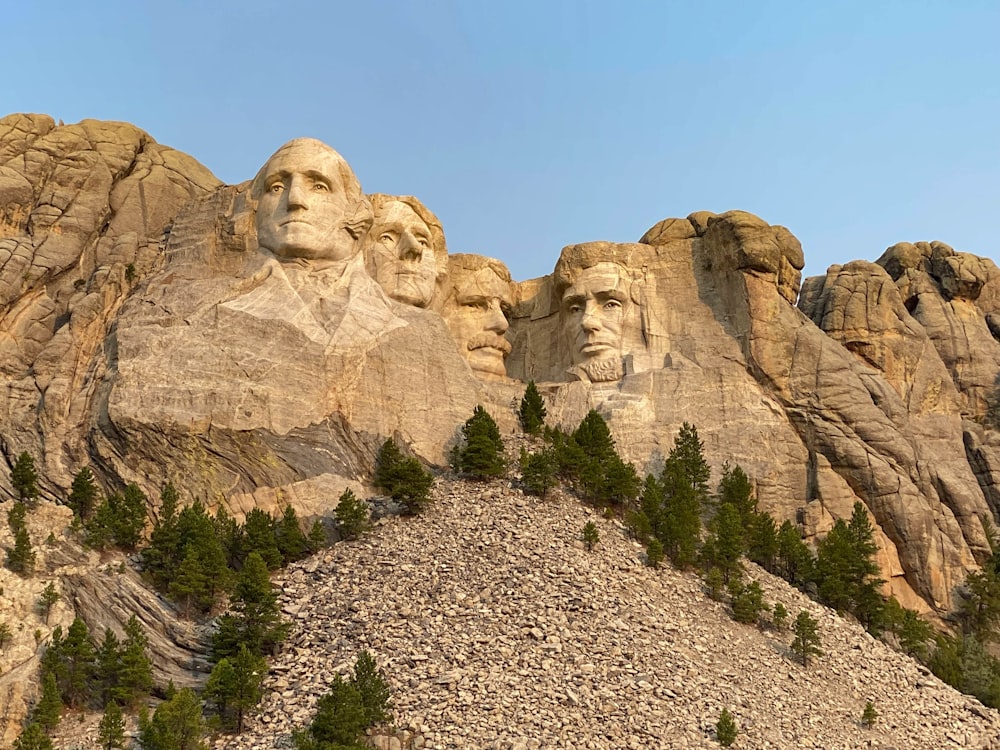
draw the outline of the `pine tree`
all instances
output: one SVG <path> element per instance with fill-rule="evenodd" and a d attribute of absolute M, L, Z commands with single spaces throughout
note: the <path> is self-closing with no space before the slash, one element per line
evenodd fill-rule
<path fill-rule="evenodd" d="M 14 535 L 20 528 L 24 528 L 26 523 L 27 507 L 24 502 L 18 501 L 13 503 L 7 514 L 7 519 L 9 528 Z"/>
<path fill-rule="evenodd" d="M 658 519 L 658 536 L 663 544 L 666 554 L 677 567 L 686 568 L 696 561 L 701 529 L 701 508 L 706 495 L 702 496 L 692 484 L 681 463 L 667 460 L 657 485 L 660 498 L 660 507 L 655 514 Z M 647 480 L 647 489 L 650 484 Z"/>
<path fill-rule="evenodd" d="M 14 546 L 7 551 L 6 564 L 11 570 L 23 576 L 28 576 L 33 572 L 36 559 L 35 553 L 32 548 L 29 534 L 25 526 L 21 525 L 14 533 Z"/>
<path fill-rule="evenodd" d="M 809 615 L 808 611 L 804 610 L 798 614 L 793 626 L 794 638 L 791 644 L 791 650 L 802 659 L 803 666 L 807 667 L 810 656 L 821 656 L 822 652 L 820 648 L 821 643 L 818 628 L 818 622 Z"/>
<path fill-rule="evenodd" d="M 202 739 L 205 729 L 199 697 L 190 689 L 182 689 L 159 705 L 151 717 L 140 717 L 139 741 L 143 750 L 208 750 L 208 745 Z"/>
<path fill-rule="evenodd" d="M 763 590 L 755 580 L 746 585 L 734 577 L 729 586 L 733 619 L 744 624 L 755 624 L 759 622 L 761 615 L 767 608 L 763 598 Z"/>
<path fill-rule="evenodd" d="M 746 555 L 749 559 L 765 568 L 768 572 L 775 573 L 777 569 L 777 565 L 779 546 L 777 527 L 773 518 L 768 513 L 757 512 L 752 515 L 747 531 L 746 545 L 747 549 Z"/>
<path fill-rule="evenodd" d="M 108 627 L 105 631 L 104 638 L 96 650 L 94 675 L 99 693 L 101 706 L 105 706 L 114 701 L 120 679 L 121 663 L 120 645 L 116 634 Z"/>
<path fill-rule="evenodd" d="M 114 750 L 125 747 L 125 721 L 121 709 L 115 701 L 110 701 L 107 706 L 98 726 L 98 741 L 102 750 Z"/>
<path fill-rule="evenodd" d="M 353 492 L 348 488 L 341 495 L 334 511 L 334 517 L 336 521 L 338 530 L 342 537 L 349 540 L 356 539 L 369 528 L 369 516 L 367 504 L 357 498 Z"/>
<path fill-rule="evenodd" d="M 327 535 L 322 521 L 318 519 L 312 523 L 308 537 L 309 547 L 310 551 L 314 553 L 326 547 L 327 543 Z"/>
<path fill-rule="evenodd" d="M 532 435 L 540 434 L 544 426 L 544 420 L 547 413 L 542 399 L 533 380 L 531 380 L 527 385 L 524 395 L 520 403 L 519 416 L 523 431 Z"/>
<path fill-rule="evenodd" d="M 64 639 L 61 644 L 60 655 L 65 667 L 65 679 L 60 688 L 65 702 L 72 708 L 78 708 L 86 704 L 90 696 L 91 679 L 95 669 L 95 654 L 86 624 L 81 618 L 77 617 L 70 626 Z"/>
<path fill-rule="evenodd" d="M 238 734 L 243 731 L 246 713 L 260 702 L 263 695 L 263 681 L 267 672 L 267 663 L 264 658 L 251 654 L 245 644 L 241 644 L 236 655 L 220 660 L 213 669 L 205 688 L 206 697 L 215 702 L 218 713 L 224 724 Z"/>
<path fill-rule="evenodd" d="M 329 690 L 318 700 L 316 713 L 308 729 L 295 738 L 297 747 L 321 750 L 347 748 L 351 749 L 361 747 L 359 740 L 363 731 L 367 727 L 365 708 L 359 691 L 339 674 L 335 674 Z"/>
<path fill-rule="evenodd" d="M 492 417 L 481 405 L 477 405 L 472 415 L 462 427 L 462 445 L 454 447 L 452 464 L 456 470 L 473 478 L 483 480 L 504 475 L 505 466 L 503 444 L 498 427 Z"/>
<path fill-rule="evenodd" d="M 306 537 L 302 531 L 295 508 L 289 505 L 284 508 L 281 519 L 277 523 L 275 529 L 276 542 L 284 564 L 288 564 L 301 559 L 307 555 L 309 546 Z"/>
<path fill-rule="evenodd" d="M 110 545 L 114 545 L 129 551 L 135 550 L 142 537 L 147 515 L 147 497 L 135 483 L 130 483 L 122 493 L 111 493 L 101 502 L 85 526 L 87 543 L 96 549 L 102 549 Z"/>
<path fill-rule="evenodd" d="M 28 724 L 14 743 L 13 750 L 53 750 L 53 745 L 51 739 L 46 735 L 45 730 L 37 723 L 33 722 Z"/>
<path fill-rule="evenodd" d="M 828 534 L 818 545 L 815 566 L 815 573 L 820 601 L 837 610 L 851 612 L 870 630 L 878 630 L 881 625 L 884 602 L 878 590 L 882 582 L 877 576 L 879 567 L 875 559 L 877 545 L 874 540 L 874 531 L 863 503 L 856 502 L 850 522 L 838 519 Z"/>
<path fill-rule="evenodd" d="M 55 587 L 54 582 L 49 582 L 38 599 L 38 608 L 43 617 L 45 624 L 47 625 L 52 608 L 61 597 L 59 593 Z"/>
<path fill-rule="evenodd" d="M 646 549 L 646 566 L 653 568 L 659 568 L 664 557 L 664 553 L 662 545 L 658 539 L 653 538 L 649 540 Z"/>
<path fill-rule="evenodd" d="M 871 730 L 875 724 L 878 717 L 878 714 L 873 703 L 870 699 L 866 704 L 861 719 L 861 725 Z"/>
<path fill-rule="evenodd" d="M 386 724 L 392 721 L 390 693 L 384 674 L 378 667 L 374 659 L 367 650 L 362 650 L 358 655 L 354 669 L 352 681 L 352 685 L 359 693 L 364 711 L 365 726 L 373 726 Z"/>
<path fill-rule="evenodd" d="M 675 440 L 674 445 L 666 461 L 667 464 L 673 464 L 678 467 L 680 473 L 688 482 L 702 504 L 707 504 L 709 495 L 708 486 L 711 471 L 704 457 L 702 441 L 698 437 L 697 428 L 684 421 Z"/>
<path fill-rule="evenodd" d="M 784 520 L 778 532 L 778 540 L 777 565 L 780 576 L 790 583 L 801 587 L 813 578 L 814 558 L 807 545 L 803 542 L 800 534 L 790 521 Z"/>
<path fill-rule="evenodd" d="M 757 510 L 757 502 L 753 495 L 753 486 L 749 478 L 739 465 L 731 466 L 728 462 L 723 465 L 722 473 L 717 490 L 717 501 L 720 506 L 727 504 L 732 505 L 738 512 L 741 523 L 745 528 L 749 527 Z"/>
<path fill-rule="evenodd" d="M 247 553 L 256 552 L 260 555 L 269 570 L 278 570 L 282 564 L 282 556 L 277 544 L 276 535 L 276 525 L 273 516 L 259 508 L 253 508 L 246 515 L 243 525 L 245 541 L 245 549 Z"/>
<path fill-rule="evenodd" d="M 599 542 L 599 532 L 597 526 L 592 521 L 588 521 L 583 528 L 582 535 L 582 539 L 588 551 L 591 551 L 595 545 Z"/>
<path fill-rule="evenodd" d="M 282 621 L 276 595 L 270 581 L 267 569 L 259 553 L 253 552 L 248 557 L 232 594 L 230 612 L 219 618 L 218 629 L 213 640 L 213 658 L 217 660 L 237 654 L 241 644 L 245 644 L 252 654 L 260 656 L 272 653 L 276 645 L 282 641 L 287 634 L 288 626 Z"/>
<path fill-rule="evenodd" d="M 133 705 L 152 690 L 153 684 L 152 666 L 148 653 L 148 638 L 139 620 L 132 614 L 124 627 L 125 637 L 121 644 L 118 688 L 114 696 L 125 705 Z"/>
<path fill-rule="evenodd" d="M 556 472 L 557 466 L 554 454 L 550 448 L 531 454 L 522 447 L 519 459 L 523 485 L 528 492 L 544 499 L 548 491 L 556 485 Z"/>
<path fill-rule="evenodd" d="M 391 439 L 384 442 L 377 457 L 374 478 L 376 486 L 387 492 L 392 499 L 402 504 L 406 513 L 412 515 L 419 513 L 430 501 L 430 490 L 433 483 L 433 476 L 423 468 L 418 460 L 412 457 L 405 457 Z"/>
<path fill-rule="evenodd" d="M 220 593 L 229 589 L 231 578 L 226 551 L 219 537 L 217 525 L 208 515 L 201 501 L 197 501 L 190 506 L 184 508 L 178 516 L 176 533 L 181 542 L 176 552 L 182 556 L 175 562 L 170 562 L 168 569 L 176 567 L 170 578 L 167 588 L 171 597 L 184 605 L 184 617 L 190 616 L 192 609 L 200 613 L 208 612 Z"/>
<path fill-rule="evenodd" d="M 38 723 L 48 732 L 54 729 L 60 721 L 63 706 L 55 676 L 50 673 L 45 675 L 42 680 L 42 692 L 38 702 L 35 706 L 31 715 L 31 722 Z"/>
<path fill-rule="evenodd" d="M 74 475 L 68 500 L 68 504 L 73 511 L 75 516 L 84 521 L 88 519 L 93 511 L 98 494 L 98 489 L 91 471 L 88 467 L 83 467 Z"/>
<path fill-rule="evenodd" d="M 720 745 L 724 747 L 728 747 L 732 745 L 738 734 L 738 730 L 734 719 L 728 710 L 724 708 L 716 725 L 716 738 Z"/>
<path fill-rule="evenodd" d="M 10 475 L 14 491 L 21 502 L 35 501 L 38 495 L 38 477 L 33 457 L 28 452 L 22 452 L 16 459 Z"/>
<path fill-rule="evenodd" d="M 778 631 L 783 631 L 787 626 L 787 620 L 788 614 L 786 609 L 781 602 L 776 602 L 773 608 L 771 620 L 771 626 Z"/>
<path fill-rule="evenodd" d="M 171 483 L 166 483 L 161 491 L 159 513 L 150 533 L 149 544 L 142 550 L 142 560 L 144 568 L 153 579 L 155 585 L 164 589 L 174 577 L 182 559 L 181 549 L 183 544 L 179 526 L 178 510 L 179 498 L 177 491 Z"/>
<path fill-rule="evenodd" d="M 702 548 L 702 560 L 709 566 L 715 566 L 720 570 L 726 583 L 732 579 L 741 577 L 743 570 L 741 560 L 744 550 L 744 527 L 738 507 L 725 501 L 719 507 L 717 514 L 710 525 L 711 533 Z"/>

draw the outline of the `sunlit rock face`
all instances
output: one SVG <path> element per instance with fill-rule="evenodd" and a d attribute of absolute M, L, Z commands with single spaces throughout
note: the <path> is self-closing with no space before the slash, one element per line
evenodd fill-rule
<path fill-rule="evenodd" d="M 882 573 L 904 605 L 948 610 L 953 589 L 987 552 L 979 516 L 1000 509 L 1000 341 L 1000 272 L 992 262 L 937 243 L 898 244 L 876 262 L 849 262 L 802 282 L 803 250 L 790 231 L 744 212 L 700 213 L 659 221 L 636 242 L 587 242 L 552 251 L 552 274 L 517 283 L 500 260 L 447 250 L 443 225 L 417 198 L 365 193 L 346 160 L 322 142 L 297 138 L 274 152 L 251 181 L 222 186 L 202 166 L 126 124 L 90 122 L 62 127 L 39 115 L 0 119 L 0 375 L 6 396 L 0 405 L 0 441 L 8 462 L 25 449 L 38 457 L 47 497 L 63 497 L 76 469 L 90 464 L 106 484 L 136 480 L 155 498 L 164 479 L 239 514 L 255 506 L 273 511 L 290 503 L 305 517 L 329 515 L 345 486 L 364 494 L 378 445 L 393 436 L 425 461 L 441 464 L 474 405 L 484 403 L 507 433 L 517 429 L 516 408 L 526 381 L 535 380 L 545 398 L 550 423 L 572 430 L 592 407 L 607 417 L 620 451 L 643 471 L 657 471 L 683 421 L 696 425 L 712 466 L 738 462 L 753 478 L 761 506 L 816 539 L 861 499 L 878 525 Z M 12 492 L 5 474 L 0 491 Z"/>

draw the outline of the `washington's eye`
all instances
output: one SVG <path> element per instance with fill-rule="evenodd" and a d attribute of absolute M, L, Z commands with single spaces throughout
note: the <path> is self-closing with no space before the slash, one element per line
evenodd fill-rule
<path fill-rule="evenodd" d="M 274 193 L 280 193 L 284 188 L 283 184 L 279 182 L 273 184 L 268 188 L 269 192 Z"/>
<path fill-rule="evenodd" d="M 324 192 L 329 192 L 330 189 L 329 186 L 322 182 L 316 182 L 313 186 L 313 191 Z"/>

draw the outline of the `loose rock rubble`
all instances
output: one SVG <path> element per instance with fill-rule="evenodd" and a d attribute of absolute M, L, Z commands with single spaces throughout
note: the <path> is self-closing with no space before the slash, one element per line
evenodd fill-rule
<path fill-rule="evenodd" d="M 545 501 L 525 496 L 505 482 L 437 481 L 434 505 L 420 518 L 385 518 L 362 540 L 340 544 L 287 570 L 280 578 L 282 608 L 293 623 L 292 635 L 274 662 L 261 710 L 243 736 L 218 740 L 218 748 L 287 747 L 292 729 L 304 727 L 335 672 L 348 673 L 359 650 L 368 649 L 387 673 L 394 701 L 395 730 L 377 738 L 378 747 L 528 749 L 537 748 L 717 748 L 713 729 L 724 707 L 734 716 L 740 730 L 735 748 L 1000 748 L 1000 714 L 946 686 L 922 667 L 753 565 L 749 574 L 761 583 L 769 603 L 782 602 L 793 619 L 804 608 L 819 620 L 824 654 L 806 669 L 789 656 L 791 635 L 732 622 L 724 605 L 708 599 L 696 575 L 644 567 L 641 547 L 629 539 L 620 523 L 557 493 Z M 589 554 L 579 540 L 582 527 L 590 519 L 599 526 L 600 544 Z M 874 729 L 862 728 L 859 717 L 870 699 L 880 715 Z"/>

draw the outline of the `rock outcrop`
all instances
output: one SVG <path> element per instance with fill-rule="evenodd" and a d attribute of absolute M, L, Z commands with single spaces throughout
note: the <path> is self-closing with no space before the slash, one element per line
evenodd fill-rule
<path fill-rule="evenodd" d="M 591 407 L 606 416 L 621 451 L 644 471 L 657 468 L 683 421 L 697 425 L 711 463 L 737 462 L 753 477 L 762 508 L 797 522 L 808 537 L 821 536 L 860 499 L 878 525 L 883 576 L 904 605 L 943 613 L 951 608 L 953 589 L 987 552 L 980 516 L 1000 512 L 1000 272 L 994 263 L 936 243 L 896 244 L 875 263 L 852 262 L 801 283 L 803 249 L 789 230 L 740 211 L 663 220 L 633 243 L 592 242 L 564 248 L 549 277 L 514 283 L 500 261 L 460 253 L 448 257 L 441 224 L 416 198 L 365 195 L 348 164 L 329 146 L 303 138 L 278 149 L 252 181 L 225 187 L 196 162 L 129 125 L 89 121 L 64 127 L 43 116 L 17 115 L 0 120 L 0 443 L 8 466 L 25 449 L 37 457 L 45 498 L 61 500 L 76 469 L 89 464 L 107 488 L 136 480 L 153 498 L 164 479 L 239 515 L 254 506 L 274 510 L 291 502 L 305 519 L 329 514 L 342 488 L 364 489 L 380 442 L 394 436 L 429 463 L 441 463 L 475 404 L 484 403 L 508 433 L 516 430 L 516 404 L 529 378 L 540 384 L 552 423 L 572 429 Z M 0 496 L 13 494 L 7 473 L 0 471 Z"/>

